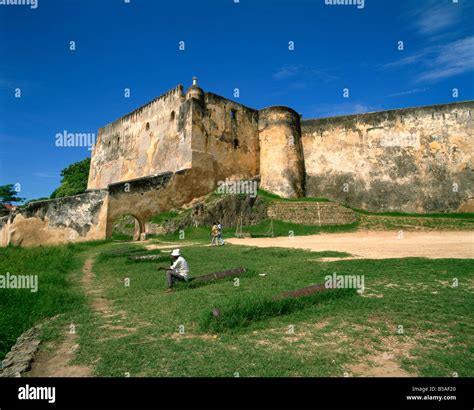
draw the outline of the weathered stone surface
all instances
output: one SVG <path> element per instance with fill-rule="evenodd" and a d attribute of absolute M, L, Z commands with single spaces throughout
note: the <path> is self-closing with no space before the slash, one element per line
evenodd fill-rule
<path fill-rule="evenodd" d="M 361 208 L 376 211 L 428 212 L 433 211 L 454 211 L 474 197 L 474 146 L 473 141 L 474 133 L 472 113 L 474 106 L 473 101 L 467 102 L 389 111 L 357 115 L 302 121 L 302 129 L 306 176 L 307 196 L 323 196 Z"/>
<path fill-rule="evenodd" d="M 303 197 L 305 192 L 304 185 L 304 169 L 303 150 L 301 140 L 301 131 L 299 115 L 292 109 L 285 107 L 270 107 L 259 111 L 260 168 L 261 184 L 261 188 L 279 195 L 283 197 L 294 198 Z"/>
<path fill-rule="evenodd" d="M 356 221 L 356 215 L 352 210 L 344 207 L 336 203 L 326 202 L 277 202 L 271 204 L 268 209 L 268 216 L 282 221 L 307 225 L 316 225 L 318 226 L 327 225 L 350 224 Z"/>
<path fill-rule="evenodd" d="M 19 377 L 21 374 L 30 369 L 31 363 L 40 343 L 39 334 L 40 326 L 36 326 L 24 332 L 17 340 L 15 344 L 2 362 L 2 366 L 0 372 L 0 377 Z"/>
<path fill-rule="evenodd" d="M 172 172 L 191 167 L 191 140 L 190 136 L 191 116 L 189 105 L 185 100 L 182 85 L 178 86 L 145 105 L 100 129 L 92 155 L 88 189 L 106 188 L 110 184 L 149 176 L 164 172 Z"/>
<path fill-rule="evenodd" d="M 89 189 L 105 188 L 109 185 L 150 176 L 166 172 L 172 173 L 197 166 L 203 167 L 203 161 L 207 163 L 205 167 L 213 170 L 212 179 L 215 182 L 229 178 L 241 179 L 255 177 L 258 173 L 259 150 L 258 137 L 258 111 L 211 93 L 188 93 L 184 97 L 182 85 L 178 87 L 118 120 L 100 129 L 98 139 L 92 155 L 91 167 L 88 186 Z"/>
<path fill-rule="evenodd" d="M 97 190 L 74 196 L 44 201 L 33 202 L 23 209 L 19 209 L 0 220 L 0 240 L 2 247 L 10 244 L 28 246 L 43 244 L 54 244 L 64 242 L 104 239 L 108 194 L 106 190 Z"/>
<path fill-rule="evenodd" d="M 206 161 L 212 161 L 216 181 L 223 181 L 227 179 L 250 179 L 259 174 L 259 158 L 258 111 L 211 93 L 206 93 L 204 101 L 193 106 L 192 150 L 207 153 Z"/>

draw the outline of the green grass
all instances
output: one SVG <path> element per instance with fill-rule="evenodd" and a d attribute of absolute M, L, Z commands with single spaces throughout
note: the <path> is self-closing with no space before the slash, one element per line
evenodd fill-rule
<path fill-rule="evenodd" d="M 68 274 L 73 270 L 82 267 L 82 261 L 74 257 L 76 250 L 101 246 L 97 243 L 90 243 L 53 247 L 40 247 L 25 249 L 18 247 L 9 247 L 1 250 L 0 267 L 0 275 L 4 275 L 8 272 L 12 275 L 38 275 L 38 292 L 33 292 L 29 289 L 0 289 L 0 361 L 5 356 L 20 334 L 40 321 L 61 313 L 72 312 L 81 308 L 85 303 L 85 298 L 80 289 L 72 283 Z"/>
<path fill-rule="evenodd" d="M 435 217 L 422 217 L 418 218 L 411 216 L 391 216 L 362 214 L 358 214 L 359 228 L 369 230 L 453 230 L 470 230 L 474 229 L 474 219 L 464 219 L 453 216 L 449 218 Z"/>
<path fill-rule="evenodd" d="M 229 277 L 214 279 L 207 281 L 196 281 L 192 280 L 197 276 L 193 276 L 188 282 L 179 282 L 174 285 L 174 289 L 177 291 L 185 291 L 187 290 L 205 286 L 210 286 L 217 282 L 224 281 L 229 281 Z M 247 268 L 246 272 L 236 275 L 233 279 L 239 278 L 239 280 L 252 277 L 257 275 L 256 271 Z M 213 272 L 206 272 L 209 273 L 215 273 Z"/>
<path fill-rule="evenodd" d="M 176 231 L 172 233 L 156 235 L 153 235 L 153 238 L 161 241 L 176 242 L 181 242 L 184 240 L 194 242 L 205 242 L 211 239 L 210 228 L 202 227 L 196 228 L 188 228 L 181 230 Z"/>
<path fill-rule="evenodd" d="M 137 244 L 129 245 L 126 247 L 118 247 L 101 252 L 98 254 L 97 259 L 102 260 L 107 260 L 112 258 L 133 256 L 160 255 L 161 253 L 161 249 L 146 250 L 141 246 Z M 135 260 L 131 262 L 136 262 Z"/>
<path fill-rule="evenodd" d="M 344 225 L 325 225 L 321 226 L 305 225 L 273 220 L 273 235 L 271 235 L 271 227 L 272 221 L 268 218 L 255 225 L 243 226 L 242 231 L 248 234 L 252 237 L 262 237 L 297 236 L 312 235 L 322 233 L 352 232 L 358 229 L 358 222 Z M 196 228 L 187 228 L 181 231 L 177 231 L 172 233 L 160 235 L 153 235 L 155 239 L 172 242 L 182 242 L 183 240 L 202 243 L 211 241 L 210 228 L 202 227 Z M 236 237 L 236 228 L 223 228 L 223 239 Z"/>
<path fill-rule="evenodd" d="M 324 225 L 320 227 L 312 225 L 305 225 L 288 222 L 273 220 L 273 237 L 288 236 L 293 235 L 298 236 L 313 235 L 323 233 L 336 233 L 353 232 L 360 229 L 371 230 L 470 230 L 474 229 L 474 219 L 464 219 L 455 217 L 449 218 L 443 218 L 439 217 L 431 218 L 422 218 L 378 215 L 358 214 L 356 222 L 350 224 L 340 225 Z M 176 242 L 180 242 L 184 240 L 203 243 L 211 241 L 210 228 L 202 227 L 197 228 L 187 228 L 181 231 L 176 231 L 172 233 L 159 235 L 153 235 L 152 238 L 163 241 Z M 243 226 L 242 232 L 248 234 L 252 237 L 271 237 L 271 219 L 266 219 L 255 225 Z M 236 228 L 224 228 L 223 233 L 224 239 L 236 237 Z"/>
<path fill-rule="evenodd" d="M 474 219 L 474 213 L 452 213 L 448 212 L 444 213 L 407 213 L 391 211 L 392 212 L 373 212 L 361 209 L 355 208 L 345 205 L 347 207 L 351 209 L 360 214 L 366 215 L 381 216 L 403 217 L 422 218 L 441 218 L 464 219 Z"/>
<path fill-rule="evenodd" d="M 297 223 L 286 222 L 277 220 L 273 220 L 273 237 L 284 236 L 301 236 L 323 233 L 351 232 L 356 230 L 358 226 L 357 221 L 351 224 L 339 225 L 324 225 L 320 226 L 296 224 Z M 242 227 L 243 232 L 250 233 L 251 237 L 269 237 L 271 232 L 272 222 L 270 219 L 266 219 L 255 225 Z M 225 236 L 230 237 L 235 237 L 235 229 L 228 231 L 224 230 Z"/>
<path fill-rule="evenodd" d="M 26 292 L 0 289 L 0 334 L 4 351 L 22 331 L 43 319 L 62 313 L 63 320 L 53 322 L 47 327 L 46 340 L 58 339 L 65 324 L 75 322 L 80 344 L 73 363 L 91 366 L 97 376 L 199 376 L 232 376 L 237 372 L 241 376 L 341 376 L 355 364 L 365 363 L 375 355 L 394 352 L 401 367 L 412 374 L 423 376 L 451 376 L 454 371 L 461 376 L 474 376 L 474 357 L 472 349 L 474 297 L 473 260 L 408 258 L 380 260 L 340 260 L 333 262 L 320 262 L 321 257 L 350 255 L 333 251 L 319 252 L 279 248 L 257 248 L 231 245 L 212 247 L 198 245 L 182 246 L 182 251 L 190 265 L 192 277 L 245 265 L 249 272 L 240 276 L 238 282 L 231 277 L 195 287 L 181 284 L 176 292 L 167 295 L 164 272 L 155 269 L 163 263 L 132 263 L 127 256 L 146 253 L 141 244 L 128 245 L 105 242 L 100 243 L 26 249 L 4 248 L 0 262 L 2 271 L 40 274 L 40 291 L 35 295 Z M 364 275 L 366 289 L 363 297 L 351 291 L 333 291 L 300 299 L 274 301 L 273 297 L 283 292 L 324 282 L 333 272 L 342 275 Z M 93 267 L 95 274 L 92 289 L 102 289 L 103 295 L 111 301 L 111 310 L 126 314 L 106 317 L 91 311 L 81 292 L 81 265 L 86 257 L 98 253 Z M 188 232 L 191 238 L 200 238 L 204 231 Z M 217 319 L 209 313 L 217 307 L 221 314 Z M 454 277 L 460 282 L 458 287 L 451 287 Z M 397 333 L 400 325 L 404 328 L 403 334 Z M 135 330 L 127 332 L 120 331 L 124 327 Z M 195 240 L 189 240 L 181 245 L 190 245 Z M 131 286 L 123 285 L 126 278 Z"/>
<path fill-rule="evenodd" d="M 217 332 L 241 330 L 259 321 L 271 318 L 290 314 L 296 311 L 302 310 L 320 303 L 325 303 L 332 299 L 344 296 L 354 296 L 356 293 L 355 289 L 338 289 L 330 292 L 318 293 L 308 296 L 297 298 L 287 298 L 275 300 L 271 298 L 262 298 L 256 294 L 246 298 L 235 298 L 235 300 L 227 301 L 221 306 L 216 306 L 212 312 L 203 312 L 198 322 L 200 330 Z"/>
<path fill-rule="evenodd" d="M 77 363 L 96 364 L 96 375 L 119 376 L 129 371 L 131 375 L 154 376 L 232 376 L 236 371 L 242 376 L 340 376 L 353 364 L 366 360 L 367 356 L 385 351 L 393 345 L 409 346 L 410 359 L 401 359 L 401 367 L 415 374 L 427 376 L 449 376 L 454 370 L 460 375 L 474 375 L 471 341 L 474 329 L 470 316 L 474 306 L 473 297 L 472 260 L 410 258 L 383 260 L 352 260 L 320 263 L 318 259 L 329 254 L 286 249 L 227 246 L 214 248 L 198 246 L 183 247 L 183 252 L 190 264 L 192 277 L 243 265 L 253 273 L 239 278 L 238 287 L 232 277 L 194 288 L 180 287 L 174 294 L 166 294 L 164 273 L 156 271 L 155 264 L 127 264 L 125 256 L 97 262 L 94 267 L 97 285 L 104 288 L 115 309 L 127 311 L 127 319 L 117 324 L 137 328 L 136 332 L 118 337 L 116 331 L 103 330 L 97 335 L 101 318 L 82 324 L 81 347 Z M 275 302 L 270 299 L 281 292 L 320 283 L 333 272 L 350 275 L 365 275 L 367 297 L 358 296 L 344 297 L 315 296 L 315 301 Z M 222 321 L 213 321 L 209 314 L 215 307 L 223 311 Z M 454 289 L 449 285 L 455 276 L 461 285 Z M 405 327 L 403 336 L 396 333 L 399 325 Z M 130 279 L 130 287 L 122 285 L 125 277 Z M 294 326 L 294 335 L 287 332 L 290 326 Z"/>
<path fill-rule="evenodd" d="M 150 222 L 158 224 L 161 224 L 169 221 L 176 218 L 181 215 L 180 213 L 173 211 L 169 211 L 167 212 L 162 212 L 159 214 L 155 215 L 150 218 Z"/>
<path fill-rule="evenodd" d="M 68 243 L 68 244 L 64 246 L 71 251 L 77 253 L 93 249 L 101 245 L 105 245 L 113 242 L 110 240 L 96 240 L 94 241 L 79 242 L 73 243 Z"/>
<path fill-rule="evenodd" d="M 117 232 L 113 232 L 111 236 L 111 239 L 114 241 L 129 241 L 133 240 L 133 235 L 129 235 Z"/>

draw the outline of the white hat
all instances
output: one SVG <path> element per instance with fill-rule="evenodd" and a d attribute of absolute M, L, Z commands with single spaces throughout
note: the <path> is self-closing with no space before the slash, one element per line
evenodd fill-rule
<path fill-rule="evenodd" d="M 171 256 L 179 256 L 181 255 L 180 250 L 181 249 L 174 249 L 171 254 Z"/>

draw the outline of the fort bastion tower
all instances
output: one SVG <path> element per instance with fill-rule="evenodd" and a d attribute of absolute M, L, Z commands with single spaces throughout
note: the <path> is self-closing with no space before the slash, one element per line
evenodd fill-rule
<path fill-rule="evenodd" d="M 299 114 L 287 107 L 272 107 L 258 111 L 201 89 L 195 76 L 192 84 L 185 93 L 180 85 L 127 115 L 107 125 L 99 130 L 97 142 L 92 154 L 88 189 L 103 189 L 112 184 L 168 172 L 174 172 L 195 167 L 202 170 L 204 178 L 210 178 L 214 189 L 218 181 L 260 178 L 260 187 L 285 197 L 304 197 L 304 166 Z"/>

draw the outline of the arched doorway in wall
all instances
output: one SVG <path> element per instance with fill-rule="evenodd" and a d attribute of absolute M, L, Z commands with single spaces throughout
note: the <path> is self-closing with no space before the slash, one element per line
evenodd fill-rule
<path fill-rule="evenodd" d="M 140 240 L 141 235 L 144 231 L 144 227 L 137 217 L 132 214 L 126 213 L 114 219 L 112 223 L 112 228 L 111 239 L 116 240 L 123 241 Z"/>

